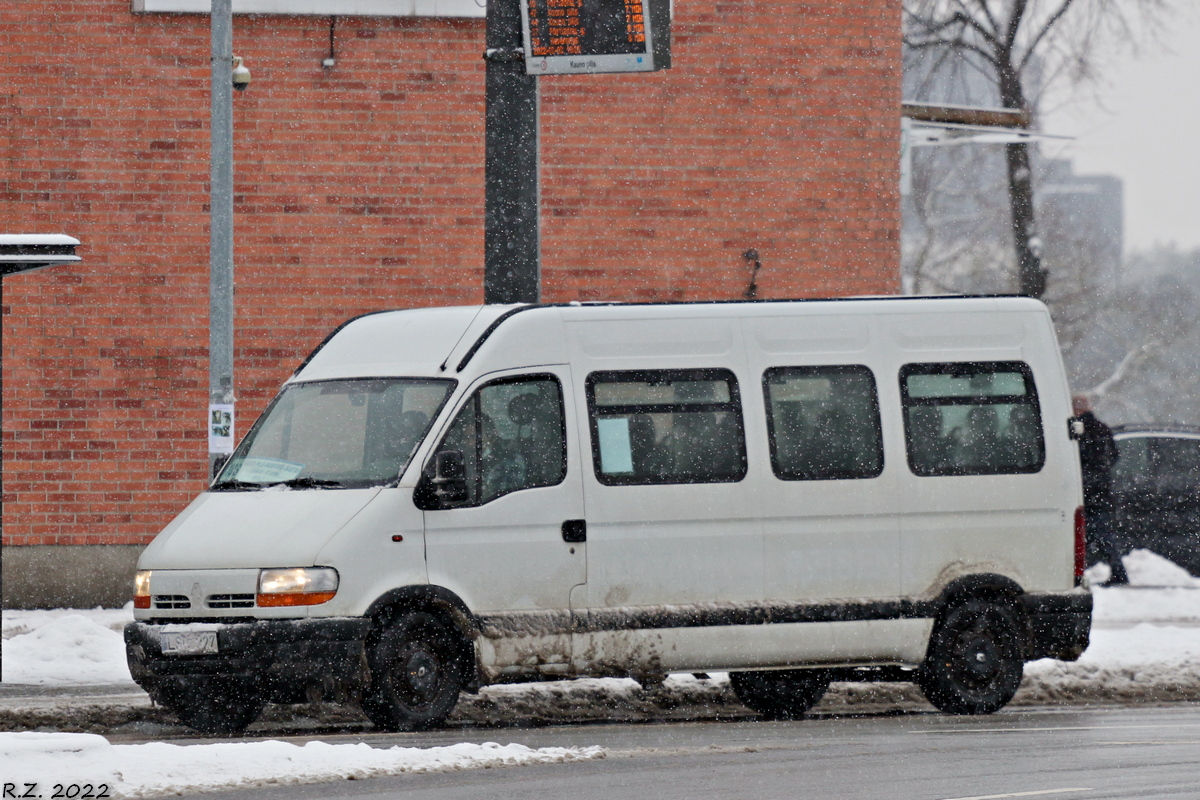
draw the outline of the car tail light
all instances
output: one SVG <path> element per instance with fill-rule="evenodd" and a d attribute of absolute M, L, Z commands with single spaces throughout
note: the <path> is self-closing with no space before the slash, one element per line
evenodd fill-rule
<path fill-rule="evenodd" d="M 1076 508 L 1074 522 L 1074 577 L 1076 586 L 1081 585 L 1086 563 L 1086 520 L 1083 506 Z"/>

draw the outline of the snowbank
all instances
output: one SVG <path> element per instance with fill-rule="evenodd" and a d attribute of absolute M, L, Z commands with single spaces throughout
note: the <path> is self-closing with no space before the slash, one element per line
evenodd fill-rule
<path fill-rule="evenodd" d="M 54 784 L 91 784 L 99 795 L 97 784 L 107 784 L 112 796 L 130 798 L 269 785 L 294 784 L 489 767 L 570 762 L 605 757 L 600 747 L 532 749 L 518 744 L 462 744 L 426 749 L 395 747 L 380 750 L 364 744 L 328 744 L 314 741 L 301 746 L 278 741 L 247 742 L 189 746 L 160 743 L 115 746 L 99 735 L 48 733 L 0 733 L 0 770 L 7 782 L 38 783 L 41 796 L 49 796 Z"/>
<path fill-rule="evenodd" d="M 3 679 L 4 683 L 53 685 L 133 683 L 127 665 L 122 633 L 112 629 L 116 614 L 121 614 L 119 626 L 127 622 L 125 612 L 102 611 L 95 613 L 14 612 L 10 629 L 10 612 L 4 612 Z M 11 628 L 15 635 L 7 636 Z"/>
<path fill-rule="evenodd" d="M 1121 559 L 1129 576 L 1131 585 L 1140 586 L 1169 587 L 1173 586 L 1182 587 L 1200 588 L 1200 579 L 1194 578 L 1183 568 L 1157 554 L 1145 549 L 1137 549 Z"/>

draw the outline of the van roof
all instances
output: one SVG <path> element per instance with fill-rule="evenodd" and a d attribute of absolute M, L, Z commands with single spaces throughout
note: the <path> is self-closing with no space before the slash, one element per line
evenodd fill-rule
<path fill-rule="evenodd" d="M 836 308 L 857 314 L 911 312 L 914 304 L 931 306 L 938 311 L 1046 311 L 1044 304 L 1032 298 L 1008 295 L 951 296 L 901 296 L 759 300 L 728 300 L 640 303 L 599 301 L 540 304 L 461 306 L 377 311 L 349 319 L 329 334 L 293 373 L 292 381 L 381 376 L 453 377 L 470 363 L 474 355 L 507 321 L 519 314 L 554 310 L 558 319 L 667 319 L 677 317 L 716 317 L 745 318 L 759 316 L 825 314 Z"/>

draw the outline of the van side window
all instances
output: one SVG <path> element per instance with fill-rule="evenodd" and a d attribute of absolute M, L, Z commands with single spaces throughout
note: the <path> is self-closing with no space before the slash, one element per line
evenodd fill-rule
<path fill-rule="evenodd" d="M 766 371 L 763 379 L 768 418 L 772 470 L 782 480 L 818 480 L 874 478 L 883 471 L 883 458 L 881 425 L 876 386 L 873 374 L 865 365 L 772 368 Z"/>
<path fill-rule="evenodd" d="M 1045 461 L 1044 439 L 1036 390 L 1031 370 L 1023 362 L 911 364 L 901 367 L 900 378 L 909 465 L 915 474 L 923 476 L 1033 473 L 1041 469 Z"/>
<path fill-rule="evenodd" d="M 557 379 L 551 376 L 524 377 L 484 385 L 468 400 L 452 423 L 437 451 L 456 450 L 462 452 L 468 497 L 456 507 L 479 505 L 509 493 L 524 489 L 559 484 L 566 476 L 566 440 L 561 387 Z"/>
<path fill-rule="evenodd" d="M 727 369 L 592 372 L 586 383 L 595 471 L 601 483 L 611 485 L 665 484 L 740 481 L 746 474 L 746 453 L 737 380 Z"/>

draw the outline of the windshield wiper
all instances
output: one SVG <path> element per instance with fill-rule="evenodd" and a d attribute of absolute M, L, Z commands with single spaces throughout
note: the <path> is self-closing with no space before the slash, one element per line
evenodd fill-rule
<path fill-rule="evenodd" d="M 307 477 L 299 477 L 271 484 L 274 485 L 282 485 L 292 488 L 345 488 L 345 485 L 340 481 L 327 479 L 323 479 Z"/>
<path fill-rule="evenodd" d="M 252 490 L 261 490 L 265 484 L 252 482 L 248 482 L 235 479 L 227 479 L 219 482 L 209 487 L 209 491 L 229 491 Z"/>

